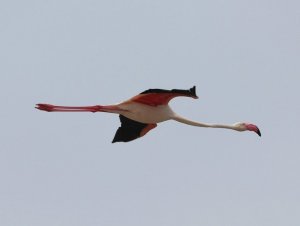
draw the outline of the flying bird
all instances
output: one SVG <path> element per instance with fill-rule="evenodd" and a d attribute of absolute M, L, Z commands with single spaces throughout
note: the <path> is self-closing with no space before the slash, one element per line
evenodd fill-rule
<path fill-rule="evenodd" d="M 59 106 L 48 104 L 36 104 L 37 109 L 49 112 L 103 112 L 119 114 L 121 125 L 116 132 L 112 143 L 119 142 L 128 142 L 134 140 L 143 136 L 156 127 L 158 123 L 170 120 L 174 120 L 178 122 L 193 126 L 211 128 L 217 128 L 228 129 L 236 131 L 252 131 L 261 136 L 261 133 L 259 129 L 256 125 L 249 123 L 245 123 L 239 122 L 231 125 L 221 124 L 210 124 L 194 121 L 184 118 L 173 111 L 169 105 L 169 103 L 173 98 L 182 96 L 197 99 L 196 90 L 195 86 L 188 90 L 176 89 L 169 90 L 159 89 L 149 89 L 135 96 L 130 99 L 120 103 L 111 105 L 100 105 L 76 107 L 68 106 Z"/>

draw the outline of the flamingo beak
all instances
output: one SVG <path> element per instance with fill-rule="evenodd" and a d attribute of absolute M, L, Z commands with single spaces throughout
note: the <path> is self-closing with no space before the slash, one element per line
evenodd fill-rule
<path fill-rule="evenodd" d="M 258 127 L 256 132 L 255 130 L 255 132 L 261 137 L 261 133 Z"/>
<path fill-rule="evenodd" d="M 259 129 L 256 125 L 250 124 L 246 124 L 246 129 L 250 131 L 252 131 L 259 135 L 261 138 L 261 133 Z"/>

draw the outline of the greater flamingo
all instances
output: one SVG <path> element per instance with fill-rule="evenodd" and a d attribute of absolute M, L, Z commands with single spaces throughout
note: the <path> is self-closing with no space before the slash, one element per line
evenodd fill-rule
<path fill-rule="evenodd" d="M 256 125 L 248 123 L 241 123 L 241 122 L 230 125 L 218 124 L 210 124 L 193 121 L 180 116 L 173 111 L 168 104 L 171 99 L 175 97 L 182 96 L 192 97 L 192 98 L 197 99 L 196 90 L 195 86 L 188 90 L 172 89 L 173 90 L 154 89 L 150 89 L 143 92 L 136 96 L 135 96 L 128 100 L 117 104 L 104 106 L 100 105 L 79 107 L 63 106 L 58 106 L 47 104 L 37 104 L 36 108 L 40 110 L 51 112 L 106 112 L 119 114 L 121 125 L 116 132 L 112 143 L 117 142 L 128 142 L 143 136 L 156 127 L 158 123 L 169 120 L 173 120 L 193 126 L 212 128 L 218 128 L 229 129 L 237 131 L 252 131 L 261 136 L 260 130 Z"/>

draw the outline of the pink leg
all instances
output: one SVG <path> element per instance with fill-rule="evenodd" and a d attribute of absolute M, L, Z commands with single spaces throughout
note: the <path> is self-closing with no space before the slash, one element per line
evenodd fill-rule
<path fill-rule="evenodd" d="M 97 112 L 101 112 L 120 113 L 124 111 L 125 110 L 120 109 L 119 107 L 115 105 L 107 106 L 96 105 L 92 106 L 84 106 L 80 107 L 74 106 L 59 106 L 47 104 L 37 104 L 36 108 L 40 110 L 51 112 L 93 112 L 93 113 Z"/>

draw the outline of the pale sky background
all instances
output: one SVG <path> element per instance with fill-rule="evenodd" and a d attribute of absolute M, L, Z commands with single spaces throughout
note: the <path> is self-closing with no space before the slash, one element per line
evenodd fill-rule
<path fill-rule="evenodd" d="M 300 104 L 300 0 L 217 0 L 213 1 L 135 0 L 51 0 L 1 0 L 0 5 L 0 68 L 1 128 L 0 159 L 0 226 L 231 226 L 300 226 L 300 150 L 299 146 Z M 170 121 L 162 124 L 143 138 L 129 143 L 110 144 L 120 121 L 116 115 L 97 113 L 47 113 L 34 109 L 35 104 L 41 102 L 63 105 L 88 105 L 117 103 L 150 88 L 177 89 L 187 89 L 197 85 L 198 100 L 187 98 L 176 98 L 171 103 L 173 109 L 185 117 L 204 122 L 231 123 L 242 121 L 255 123 L 261 128 L 262 138 L 253 133 L 238 133 L 231 131 L 197 128 Z"/>

